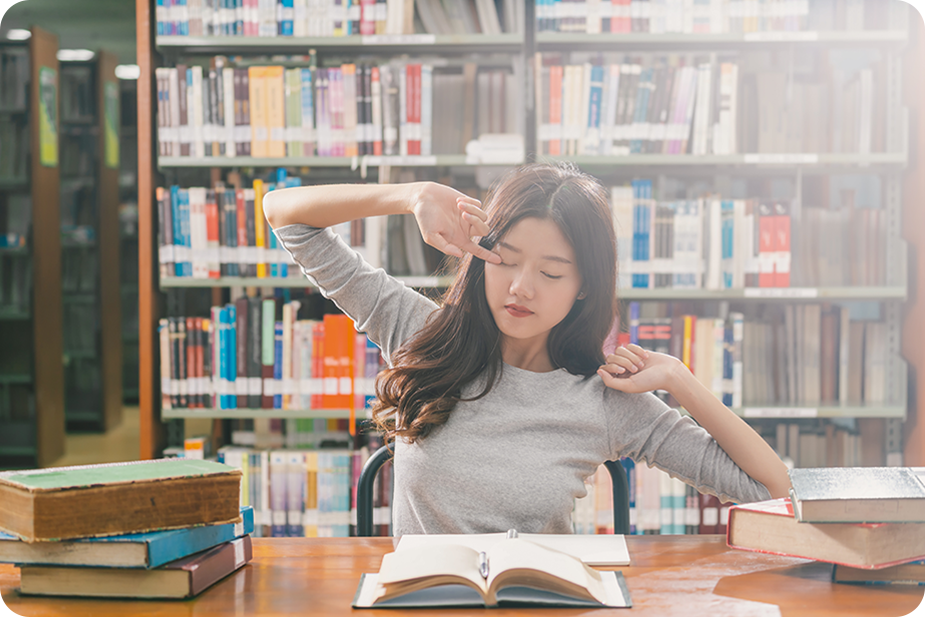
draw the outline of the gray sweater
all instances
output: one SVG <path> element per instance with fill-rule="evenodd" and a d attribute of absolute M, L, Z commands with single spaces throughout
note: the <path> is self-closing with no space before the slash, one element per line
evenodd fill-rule
<path fill-rule="evenodd" d="M 500 378 L 487 396 L 475 401 L 458 403 L 447 422 L 414 444 L 397 442 L 394 467 L 393 534 L 502 532 L 510 528 L 537 533 L 570 533 L 573 498 L 586 496 L 584 481 L 605 461 L 626 457 L 661 469 L 706 493 L 717 495 L 723 501 L 749 502 L 771 498 L 766 488 L 743 472 L 702 427 L 670 408 L 652 394 L 627 394 L 606 387 L 597 375 L 587 378 L 560 370 L 537 374 L 505 364 Z M 280 241 L 306 275 L 380 347 L 387 362 L 402 343 L 415 334 L 438 305 L 378 269 L 373 268 L 331 231 L 300 225 L 291 225 L 275 230 Z M 485 382 L 481 378 L 463 389 L 464 398 L 480 392 Z"/>

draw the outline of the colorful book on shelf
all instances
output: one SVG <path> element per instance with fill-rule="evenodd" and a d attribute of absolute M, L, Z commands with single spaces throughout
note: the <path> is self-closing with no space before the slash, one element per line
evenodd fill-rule
<path fill-rule="evenodd" d="M 0 530 L 31 542 L 114 535 L 198 525 L 240 521 L 237 498 L 241 472 L 214 462 L 176 459 L 161 459 L 148 461 L 4 472 L 0 473 Z"/>
<path fill-rule="evenodd" d="M 797 520 L 804 522 L 823 523 L 899 523 L 903 522 L 925 523 L 925 468 L 886 467 L 824 468 L 794 469 L 789 471 L 791 482 L 791 499 Z"/>
<path fill-rule="evenodd" d="M 26 595 L 125 598 L 189 598 L 197 595 L 215 583 L 244 566 L 253 558 L 251 536 L 245 536 L 154 569 L 84 568 L 60 566 L 21 566 L 21 581 L 20 592 Z"/>
<path fill-rule="evenodd" d="M 730 510 L 726 544 L 733 548 L 811 559 L 866 569 L 877 569 L 919 559 L 925 556 L 925 523 L 813 523 L 799 522 L 794 515 L 794 509 L 788 498 L 733 506 Z"/>
<path fill-rule="evenodd" d="M 12 535 L 0 533 L 0 563 L 14 563 L 20 565 L 54 565 L 126 568 L 154 568 L 252 533 L 254 529 L 254 515 L 252 506 L 243 506 L 240 510 L 242 522 L 196 526 L 179 529 L 55 542 L 41 542 L 27 543 Z"/>

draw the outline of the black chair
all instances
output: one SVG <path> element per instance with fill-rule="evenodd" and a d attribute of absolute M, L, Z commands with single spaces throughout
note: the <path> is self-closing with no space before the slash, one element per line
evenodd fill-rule
<path fill-rule="evenodd" d="M 373 484 L 380 468 L 394 454 L 394 442 L 378 449 L 368 460 L 362 470 L 358 481 L 357 492 L 357 536 L 364 537 L 372 536 L 373 530 Z M 630 534 L 629 499 L 629 488 L 627 478 L 622 464 L 616 461 L 608 461 L 604 463 L 611 476 L 613 491 L 614 533 L 626 535 Z"/>

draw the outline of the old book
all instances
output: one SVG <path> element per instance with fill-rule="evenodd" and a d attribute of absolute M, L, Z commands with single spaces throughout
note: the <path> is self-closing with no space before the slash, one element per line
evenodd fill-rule
<path fill-rule="evenodd" d="M 890 523 L 868 524 L 842 523 L 800 523 L 794 516 L 792 505 L 787 498 L 734 506 L 730 510 L 727 537 L 728 546 L 739 549 L 811 559 L 867 569 L 885 567 L 922 558 L 925 554 L 925 523 Z"/>
<path fill-rule="evenodd" d="M 161 459 L 148 461 L 4 472 L 0 474 L 0 529 L 30 542 L 102 536 L 240 521 L 238 505 L 241 476 L 240 470 L 214 462 L 177 459 Z"/>
<path fill-rule="evenodd" d="M 818 468 L 794 469 L 789 471 L 792 487 L 790 492 L 796 518 L 800 521 L 820 523 L 841 522 L 852 523 L 925 522 L 925 468 L 882 467 L 860 468 Z"/>
<path fill-rule="evenodd" d="M 909 563 L 888 567 L 878 570 L 868 570 L 839 565 L 834 566 L 832 578 L 833 582 L 860 584 L 880 584 L 925 585 L 925 560 L 919 560 Z"/>
<path fill-rule="evenodd" d="M 155 569 L 92 568 L 59 566 L 22 566 L 21 571 L 21 593 L 28 595 L 141 598 L 186 598 L 196 596 L 213 584 L 242 567 L 252 559 L 252 546 L 250 536 L 245 536 Z"/>
<path fill-rule="evenodd" d="M 469 607 L 502 607 L 511 605 L 545 607 L 627 607 L 632 605 L 622 574 L 618 572 L 601 572 L 591 569 L 576 558 L 520 538 L 514 538 L 499 543 L 484 552 L 460 545 L 449 544 L 421 547 L 390 553 L 384 556 L 378 574 L 363 574 L 353 604 L 354 608 Z"/>
<path fill-rule="evenodd" d="M 252 506 L 241 506 L 242 522 L 199 526 L 180 529 L 54 542 L 27 543 L 11 535 L 0 533 L 0 563 L 14 563 L 20 565 L 60 565 L 129 568 L 155 568 L 254 532 L 254 515 Z"/>

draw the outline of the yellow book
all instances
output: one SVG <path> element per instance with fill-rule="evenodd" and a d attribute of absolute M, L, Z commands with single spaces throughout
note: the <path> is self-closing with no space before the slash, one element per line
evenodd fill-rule
<path fill-rule="evenodd" d="M 318 466 L 317 452 L 305 452 L 305 467 L 306 481 L 304 531 L 305 537 L 318 537 L 318 532 L 317 520 L 318 516 L 317 482 Z"/>
<path fill-rule="evenodd" d="M 255 244 L 257 251 L 257 278 L 266 278 L 267 274 L 267 268 L 265 256 L 266 238 L 265 230 L 266 230 L 265 218 L 262 205 L 263 197 L 265 193 L 265 188 L 262 180 L 256 178 L 253 185 L 255 195 L 254 202 L 255 218 Z"/>
<path fill-rule="evenodd" d="M 269 138 L 268 129 L 266 71 L 267 67 L 248 67 L 250 118 L 252 130 L 251 153 L 252 157 L 268 157 L 268 142 Z"/>
<path fill-rule="evenodd" d="M 267 96 L 267 122 L 268 132 L 267 157 L 286 157 L 285 120 L 285 103 L 284 66 L 269 66 L 264 68 L 264 73 Z"/>

